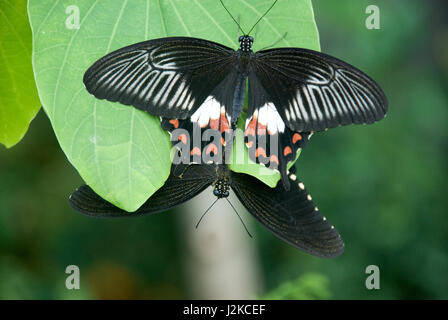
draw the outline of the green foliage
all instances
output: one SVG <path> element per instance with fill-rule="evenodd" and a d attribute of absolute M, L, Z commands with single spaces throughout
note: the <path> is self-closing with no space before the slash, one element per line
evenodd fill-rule
<path fill-rule="evenodd" d="M 262 299 L 275 300 L 303 300 L 326 299 L 331 299 L 331 293 L 329 289 L 329 281 L 327 277 L 321 274 L 309 272 L 302 275 L 293 281 L 283 283 L 263 296 Z"/>
<path fill-rule="evenodd" d="M 64 26 L 67 17 L 65 9 L 74 3 L 69 0 L 60 1 L 56 3 L 30 0 L 29 11 L 33 34 L 34 66 L 39 93 L 58 140 L 67 157 L 87 183 L 101 196 L 117 206 L 129 211 L 134 211 L 163 184 L 169 174 L 170 164 L 170 146 L 168 134 L 160 128 L 159 119 L 139 110 L 118 104 L 98 100 L 87 93 L 82 82 L 83 73 L 94 61 L 107 53 L 126 45 L 149 39 L 177 35 L 204 38 L 237 48 L 238 32 L 237 27 L 218 1 L 142 1 L 103 2 L 81 1 L 77 2 L 80 12 L 80 29 L 69 29 Z M 280 1 L 259 25 L 258 32 L 265 35 L 255 42 L 254 50 L 271 45 L 288 32 L 288 36 L 276 45 L 297 46 L 320 49 L 310 1 L 306 0 Z M 268 7 L 270 3 L 239 1 L 228 2 L 229 9 L 237 15 L 248 12 L 240 17 L 242 28 L 247 31 Z M 253 174 L 253 169 L 239 166 L 237 170 Z M 271 175 L 257 175 L 261 180 L 272 179 Z"/>
<path fill-rule="evenodd" d="M 31 59 L 31 31 L 27 15 L 27 4 L 26 0 L 2 0 L 0 3 L 0 142 L 9 148 L 13 146 L 20 141 L 25 134 L 32 119 L 33 119 L 40 108 L 40 104 L 34 81 Z"/>

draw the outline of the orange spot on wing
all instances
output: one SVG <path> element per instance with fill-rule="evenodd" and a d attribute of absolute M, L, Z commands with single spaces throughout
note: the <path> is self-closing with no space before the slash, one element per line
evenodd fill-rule
<path fill-rule="evenodd" d="M 284 148 L 284 156 L 288 156 L 287 155 L 292 153 L 292 149 L 288 146 Z"/>
<path fill-rule="evenodd" d="M 221 138 L 221 143 L 224 147 L 226 144 L 225 140 L 222 136 Z"/>
<path fill-rule="evenodd" d="M 247 126 L 247 127 L 245 131 L 245 136 L 250 135 L 255 135 L 255 130 L 257 122 L 257 117 L 254 116 L 252 120 L 251 120 Z"/>
<path fill-rule="evenodd" d="M 187 142 L 187 136 L 184 134 L 182 134 L 178 136 L 178 140 L 182 141 L 185 145 Z"/>
<path fill-rule="evenodd" d="M 253 141 L 250 141 L 246 142 L 246 144 L 247 148 L 251 148 L 253 145 Z"/>
<path fill-rule="evenodd" d="M 221 118 L 220 116 L 221 123 L 221 127 L 220 131 L 223 132 L 228 132 L 230 128 L 227 118 L 225 114 L 225 112 L 221 112 Z"/>
<path fill-rule="evenodd" d="M 302 139 L 302 136 L 300 134 L 296 133 L 293 135 L 293 136 L 292 140 L 294 144 L 298 141 Z"/>
<path fill-rule="evenodd" d="M 270 158 L 270 162 L 275 162 L 278 166 L 279 164 L 279 160 L 277 156 L 275 155 L 271 155 Z"/>
<path fill-rule="evenodd" d="M 193 155 L 201 155 L 201 151 L 198 147 L 195 147 L 191 150 L 190 154 Z"/>
<path fill-rule="evenodd" d="M 219 126 L 219 119 L 210 119 L 209 125 L 211 129 L 218 130 Z"/>
<path fill-rule="evenodd" d="M 176 130 L 179 126 L 179 122 L 178 119 L 173 119 L 169 120 L 169 123 L 173 125 L 175 129 L 176 127 Z"/>
<path fill-rule="evenodd" d="M 218 149 L 216 145 L 214 144 L 209 144 L 206 149 L 206 154 L 210 154 L 212 152 L 216 155 L 218 151 Z"/>
<path fill-rule="evenodd" d="M 266 152 L 264 148 L 259 147 L 259 148 L 256 149 L 256 151 L 255 156 L 258 157 L 261 155 L 261 156 L 266 157 Z"/>
<path fill-rule="evenodd" d="M 266 135 L 266 125 L 261 125 L 263 124 L 258 123 L 257 131 L 257 135 Z"/>

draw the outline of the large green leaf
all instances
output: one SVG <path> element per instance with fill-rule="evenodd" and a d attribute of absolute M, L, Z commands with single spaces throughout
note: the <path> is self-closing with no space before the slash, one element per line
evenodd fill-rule
<path fill-rule="evenodd" d="M 238 47 L 238 28 L 217 0 L 170 0 L 162 1 L 142 0 L 122 1 L 62 0 L 50 2 L 29 0 L 29 11 L 33 33 L 35 74 L 41 99 L 63 150 L 84 179 L 103 198 L 128 211 L 134 211 L 154 192 L 163 184 L 169 173 L 170 165 L 170 145 L 168 135 L 161 130 L 158 119 L 138 110 L 115 103 L 100 101 L 87 93 L 82 83 L 83 73 L 94 61 L 107 53 L 126 45 L 152 38 L 180 35 L 209 39 L 234 48 Z M 311 6 L 310 0 L 281 0 L 260 23 L 252 34 L 256 34 L 255 50 L 271 45 L 287 34 L 276 46 L 296 46 L 319 49 L 318 37 Z M 246 32 L 272 3 L 264 1 L 228 1 L 224 1 L 230 10 L 240 22 Z M 80 29 L 70 29 L 65 26 L 67 6 L 78 6 L 80 13 Z M 245 172 L 244 166 L 240 166 L 239 171 Z M 263 182 L 265 176 L 258 176 Z"/>
<path fill-rule="evenodd" d="M 39 110 L 40 104 L 34 80 L 31 59 L 31 47 L 32 41 L 30 28 L 27 13 L 26 0 L 1 0 L 0 3 L 0 142 L 9 148 L 19 142 L 25 134 L 31 121 Z"/>

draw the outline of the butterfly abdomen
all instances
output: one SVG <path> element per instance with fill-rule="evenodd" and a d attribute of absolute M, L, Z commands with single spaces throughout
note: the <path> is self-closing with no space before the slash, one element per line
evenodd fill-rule
<path fill-rule="evenodd" d="M 244 102 L 246 90 L 246 81 L 248 76 L 249 70 L 249 65 L 251 53 L 245 52 L 238 50 L 237 55 L 239 60 L 236 66 L 236 72 L 237 74 L 232 106 L 232 125 L 236 126 L 239 117 L 244 106 Z"/>
<path fill-rule="evenodd" d="M 246 79 L 247 77 L 241 74 L 239 74 L 237 80 L 234 96 L 232 110 L 232 115 L 231 117 L 232 121 L 232 125 L 235 126 L 237 122 L 243 108 L 246 89 Z"/>

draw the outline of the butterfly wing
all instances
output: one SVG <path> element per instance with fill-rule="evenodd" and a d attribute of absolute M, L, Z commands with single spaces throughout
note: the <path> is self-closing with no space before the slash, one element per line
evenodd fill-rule
<path fill-rule="evenodd" d="M 164 185 L 151 196 L 137 211 L 130 213 L 117 207 L 103 199 L 98 195 L 87 185 L 83 185 L 73 192 L 69 199 L 69 202 L 73 209 L 85 215 L 99 217 L 113 217 L 138 216 L 165 211 L 189 200 L 211 185 L 216 174 L 214 170 L 211 166 L 203 166 L 195 165 L 185 166 L 181 165 L 179 166 L 173 165 L 172 172 Z"/>
<path fill-rule="evenodd" d="M 231 179 L 231 185 L 240 201 L 259 222 L 276 236 L 297 248 L 313 255 L 326 258 L 335 257 L 343 253 L 344 245 L 339 234 L 320 212 L 314 204 L 311 198 L 305 189 L 304 185 L 300 182 L 294 174 L 290 173 L 289 178 L 291 182 L 291 189 L 287 192 L 280 184 L 275 188 L 271 188 L 258 180 L 248 175 L 232 172 Z"/>
<path fill-rule="evenodd" d="M 107 55 L 95 62 L 86 72 L 84 76 L 84 84 L 89 92 L 98 98 L 133 106 L 146 111 L 152 115 L 180 119 L 184 119 L 192 115 L 206 100 L 217 86 L 225 79 L 230 76 L 234 69 L 235 51 L 222 45 L 209 41 L 195 38 L 179 37 L 172 37 L 146 41 L 122 48 Z"/>
<path fill-rule="evenodd" d="M 208 163 L 207 159 L 217 163 L 222 159 L 222 153 L 226 143 L 232 140 L 231 130 L 231 118 L 234 94 L 238 76 L 237 70 L 233 69 L 227 76 L 212 92 L 193 114 L 188 119 L 170 118 L 162 118 L 161 127 L 170 133 L 173 145 L 184 145 L 188 151 L 183 153 L 183 161 L 186 163 Z"/>
<path fill-rule="evenodd" d="M 311 50 L 295 48 L 282 48 L 256 52 L 252 57 L 249 76 L 249 105 L 245 133 L 247 146 L 252 160 L 280 171 L 285 189 L 289 189 L 287 170 L 287 164 L 295 159 L 299 149 L 305 146 L 313 131 L 318 131 L 342 125 L 368 123 L 372 123 L 383 118 L 387 110 L 387 100 L 382 90 L 372 79 L 356 68 L 331 56 Z"/>
<path fill-rule="evenodd" d="M 256 52 L 251 60 L 252 77 L 259 80 L 267 95 L 266 101 L 272 104 L 287 127 L 292 130 L 300 132 L 319 131 L 341 125 L 371 123 L 383 119 L 389 106 L 384 93 L 377 83 L 361 71 L 347 63 L 328 55 L 311 50 L 296 48 L 281 48 Z M 256 110 L 248 110 L 251 114 Z"/>
<path fill-rule="evenodd" d="M 295 160 L 298 151 L 306 145 L 311 135 L 311 132 L 296 132 L 290 129 L 285 123 L 269 95 L 264 88 L 256 74 L 252 72 L 249 75 L 249 97 L 248 116 L 246 120 L 245 131 L 245 138 L 249 156 L 254 162 L 262 164 L 272 169 L 276 169 L 280 172 L 285 189 L 289 190 L 289 182 L 287 172 L 287 166 L 288 162 Z"/>

